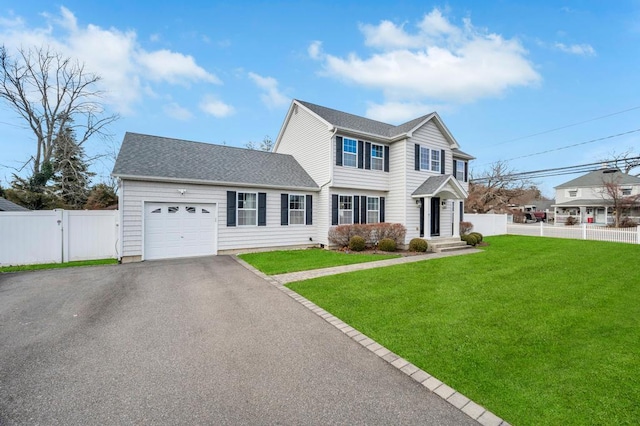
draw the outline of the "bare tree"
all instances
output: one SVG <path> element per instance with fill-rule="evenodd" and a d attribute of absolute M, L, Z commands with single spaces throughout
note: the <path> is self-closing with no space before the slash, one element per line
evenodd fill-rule
<path fill-rule="evenodd" d="M 631 194 L 630 189 L 625 187 L 622 183 L 623 174 L 614 168 L 603 173 L 602 178 L 603 186 L 600 192 L 603 199 L 611 203 L 614 215 L 614 225 L 616 228 L 620 227 L 622 216 L 625 212 L 629 212 L 634 208 L 640 206 L 640 194 Z"/>
<path fill-rule="evenodd" d="M 469 188 L 469 195 L 465 204 L 466 209 L 470 212 L 485 213 L 492 211 L 506 211 L 511 203 L 516 199 L 524 194 L 528 191 L 536 191 L 537 189 L 532 183 L 525 179 L 515 177 L 516 174 L 514 170 L 510 169 L 507 163 L 503 161 L 499 161 L 490 165 L 488 169 L 483 172 L 479 178 L 471 178 Z"/>
<path fill-rule="evenodd" d="M 260 145 L 260 149 L 263 151 L 271 152 L 273 150 L 274 144 L 273 140 L 267 135 L 266 134 L 263 140 Z"/>
<path fill-rule="evenodd" d="M 619 169 L 627 174 L 633 174 L 632 171 L 640 166 L 640 155 L 636 154 L 632 148 L 628 148 L 627 150 L 619 154 L 614 151 L 609 154 L 607 158 L 601 159 L 602 163 L 610 167 L 614 167 Z M 635 173 L 635 177 L 639 175 L 638 173 Z"/>
<path fill-rule="evenodd" d="M 5 46 L 0 48 L 0 96 L 7 104 L 27 125 L 36 138 L 36 151 L 30 160 L 33 170 L 33 175 L 39 174 L 44 164 L 51 163 L 55 146 L 65 129 L 71 127 L 77 136 L 77 145 L 81 146 L 92 136 L 97 134 L 104 135 L 105 127 L 119 118 L 119 115 L 105 115 L 101 99 L 103 92 L 95 88 L 101 77 L 84 70 L 84 64 L 43 47 L 28 49 L 20 49 L 15 58 L 9 55 Z"/>

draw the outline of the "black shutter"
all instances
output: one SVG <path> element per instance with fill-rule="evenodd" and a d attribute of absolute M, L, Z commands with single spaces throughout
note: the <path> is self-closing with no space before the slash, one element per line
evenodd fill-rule
<path fill-rule="evenodd" d="M 267 194 L 265 193 L 258 193 L 258 226 L 266 226 L 266 198 Z"/>
<path fill-rule="evenodd" d="M 337 135 L 336 140 L 336 165 L 338 166 L 342 166 L 343 164 L 343 138 Z"/>
<path fill-rule="evenodd" d="M 288 218 L 289 198 L 289 194 L 283 193 L 281 195 L 281 225 L 285 226 L 288 225 Z"/>
<path fill-rule="evenodd" d="M 365 145 L 365 169 L 371 169 L 371 144 L 370 142 L 366 142 Z"/>
<path fill-rule="evenodd" d="M 384 197 L 380 197 L 380 207 L 379 205 L 380 211 L 380 222 L 385 222 L 385 199 Z"/>
<path fill-rule="evenodd" d="M 389 172 L 389 153 L 390 151 L 389 146 L 385 146 L 384 149 L 384 170 L 385 172 Z"/>
<path fill-rule="evenodd" d="M 464 181 L 467 182 L 468 182 L 468 162 L 465 162 L 464 167 Z"/>
<path fill-rule="evenodd" d="M 305 204 L 306 210 L 305 215 L 306 213 L 305 224 L 308 225 L 312 225 L 313 210 L 312 201 L 312 195 L 306 195 L 306 200 Z"/>
<path fill-rule="evenodd" d="M 338 225 L 338 221 L 339 209 L 338 211 L 339 205 L 339 201 L 338 196 L 339 195 L 336 194 L 332 195 L 332 225 Z"/>
<path fill-rule="evenodd" d="M 441 174 L 445 174 L 445 168 L 446 170 L 445 163 L 445 150 L 441 150 L 441 162 L 440 160 L 441 168 Z"/>
<path fill-rule="evenodd" d="M 457 178 L 457 162 L 454 158 L 452 163 L 453 165 L 453 173 L 452 171 L 453 176 Z"/>
<path fill-rule="evenodd" d="M 366 224 L 367 222 L 367 197 L 362 195 L 361 200 L 361 223 Z"/>
<path fill-rule="evenodd" d="M 420 146 L 419 144 L 415 144 L 415 170 L 420 170 Z"/>
<path fill-rule="evenodd" d="M 363 169 L 364 167 L 364 142 L 360 140 L 358 142 L 358 168 Z"/>
<path fill-rule="evenodd" d="M 360 223 L 360 216 L 359 218 L 360 207 L 359 203 L 360 197 L 357 196 L 353 196 L 353 220 L 353 224 Z"/>
<path fill-rule="evenodd" d="M 227 226 L 231 227 L 232 226 L 236 226 L 236 191 L 227 191 Z"/>
<path fill-rule="evenodd" d="M 464 201 L 461 201 L 460 204 L 460 220 L 461 222 L 464 221 Z"/>

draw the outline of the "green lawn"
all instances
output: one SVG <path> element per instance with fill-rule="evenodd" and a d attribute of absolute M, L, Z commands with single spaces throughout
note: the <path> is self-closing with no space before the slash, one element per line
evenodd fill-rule
<path fill-rule="evenodd" d="M 503 236 L 486 239 L 489 244 L 482 253 L 445 258 L 326 277 L 290 284 L 290 288 L 327 310 L 380 343 L 515 425 L 616 424 L 637 424 L 640 416 L 640 246 L 634 245 L 534 237 Z"/>
<path fill-rule="evenodd" d="M 399 255 L 389 254 L 366 254 L 350 252 L 351 253 L 337 252 L 314 248 L 316 249 L 292 250 L 288 250 L 242 254 L 238 256 L 267 275 L 272 275 L 324 268 L 328 267 L 361 263 L 399 257 Z"/>
<path fill-rule="evenodd" d="M 106 265 L 111 264 L 117 264 L 117 259 L 99 259 L 101 260 L 79 261 L 63 263 L 38 264 L 32 265 L 26 265 L 10 266 L 0 267 L 0 273 L 7 272 L 13 272 L 34 270 L 53 269 L 73 267 L 84 266 Z"/>

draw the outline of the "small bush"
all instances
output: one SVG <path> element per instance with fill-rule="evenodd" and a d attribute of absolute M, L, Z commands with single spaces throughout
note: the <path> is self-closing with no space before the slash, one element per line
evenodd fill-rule
<path fill-rule="evenodd" d="M 347 247 L 352 237 L 356 235 L 364 237 L 366 246 L 372 247 L 382 239 L 389 238 L 395 241 L 396 246 L 404 244 L 406 229 L 402 224 L 392 223 L 378 223 L 374 224 L 359 224 L 335 226 L 330 228 L 328 237 L 331 244 L 341 247 Z"/>
<path fill-rule="evenodd" d="M 387 238 L 382 238 L 378 243 L 378 248 L 382 251 L 388 252 L 392 252 L 396 251 L 396 243 L 393 239 Z"/>
<path fill-rule="evenodd" d="M 621 228 L 634 227 L 638 226 L 638 223 L 632 219 L 626 216 L 624 217 L 622 217 L 619 222 L 619 227 Z"/>
<path fill-rule="evenodd" d="M 477 244 L 478 243 L 483 241 L 483 236 L 482 234 L 477 232 L 472 232 L 474 233 L 468 234 L 475 236 L 477 240 Z"/>
<path fill-rule="evenodd" d="M 477 236 L 473 234 L 467 234 L 469 235 L 465 235 L 461 236 L 461 240 L 465 241 L 468 245 L 470 245 L 475 246 L 479 241 Z"/>
<path fill-rule="evenodd" d="M 571 216 L 568 216 L 565 221 L 565 225 L 568 226 L 574 225 L 578 223 L 578 221 L 575 217 Z"/>
<path fill-rule="evenodd" d="M 362 237 L 358 235 L 354 235 L 354 236 L 350 238 L 348 246 L 350 250 L 355 251 L 363 251 L 366 247 L 366 240 Z"/>
<path fill-rule="evenodd" d="M 471 222 L 467 222 L 461 221 L 460 224 L 460 234 L 462 235 L 466 235 L 470 233 L 473 228 L 473 224 Z"/>
<path fill-rule="evenodd" d="M 428 245 L 426 241 L 420 238 L 414 238 L 410 241 L 409 246 L 409 251 L 416 252 L 426 252 L 428 247 Z"/>

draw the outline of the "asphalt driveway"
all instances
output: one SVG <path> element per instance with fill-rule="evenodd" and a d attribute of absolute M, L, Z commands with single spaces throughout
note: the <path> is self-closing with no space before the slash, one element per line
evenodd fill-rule
<path fill-rule="evenodd" d="M 0 424 L 378 424 L 465 425 L 475 422 L 275 288 L 226 256 L 20 273 L 0 275 Z"/>

